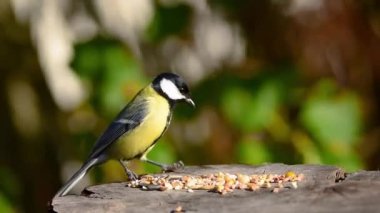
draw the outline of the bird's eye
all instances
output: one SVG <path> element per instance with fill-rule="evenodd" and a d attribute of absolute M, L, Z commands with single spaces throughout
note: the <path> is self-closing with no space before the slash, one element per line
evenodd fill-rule
<path fill-rule="evenodd" d="M 188 93 L 188 88 L 186 87 L 180 87 L 179 89 L 182 94 L 184 94 Z"/>

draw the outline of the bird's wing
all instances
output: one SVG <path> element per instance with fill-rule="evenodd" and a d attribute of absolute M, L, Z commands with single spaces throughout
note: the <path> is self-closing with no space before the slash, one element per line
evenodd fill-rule
<path fill-rule="evenodd" d="M 147 113 L 147 108 L 146 104 L 147 102 L 143 100 L 135 99 L 130 102 L 119 114 L 115 119 L 107 128 L 97 141 L 94 146 L 90 155 L 89 156 L 88 160 L 99 157 L 102 154 L 121 136 L 124 134 L 126 134 L 141 124 Z"/>

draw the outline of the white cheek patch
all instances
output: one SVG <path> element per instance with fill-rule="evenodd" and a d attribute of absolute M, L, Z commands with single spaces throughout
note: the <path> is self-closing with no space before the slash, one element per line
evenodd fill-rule
<path fill-rule="evenodd" d="M 178 100 L 185 99 L 185 96 L 181 94 L 181 92 L 179 90 L 172 81 L 166 79 L 162 79 L 160 82 L 160 86 L 162 90 L 170 99 L 174 100 Z"/>

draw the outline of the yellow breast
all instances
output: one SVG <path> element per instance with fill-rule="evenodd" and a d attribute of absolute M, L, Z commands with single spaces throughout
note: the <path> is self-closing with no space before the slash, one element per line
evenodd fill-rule
<path fill-rule="evenodd" d="M 113 157 L 117 159 L 124 159 L 126 160 L 131 159 L 143 154 L 162 134 L 166 127 L 167 123 L 168 116 L 170 115 L 170 107 L 168 101 L 154 91 L 154 89 L 149 86 L 143 91 L 144 97 L 148 102 L 147 106 L 148 108 L 148 112 L 142 123 L 132 131 L 120 137 L 111 151 Z"/>

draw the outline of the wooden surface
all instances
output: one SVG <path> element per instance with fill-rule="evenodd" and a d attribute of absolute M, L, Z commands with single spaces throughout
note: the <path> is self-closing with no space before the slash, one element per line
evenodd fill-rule
<path fill-rule="evenodd" d="M 54 199 L 50 207 L 53 212 L 78 212 L 82 213 L 89 212 L 93 213 L 100 212 L 171 212 L 179 206 L 186 212 L 249 212 L 270 213 L 287 212 L 291 213 L 306 212 L 380 212 L 380 171 L 363 171 L 350 174 L 346 174 L 340 169 L 334 166 L 300 165 L 268 164 L 260 166 L 231 165 L 190 166 L 171 174 L 187 174 L 198 175 L 219 172 L 250 174 L 283 174 L 289 170 L 304 174 L 305 179 L 298 183 L 298 189 L 285 189 L 276 194 L 267 189 L 262 189 L 255 191 L 236 190 L 225 195 L 201 190 L 197 190 L 192 193 L 184 191 L 144 191 L 138 188 L 125 187 L 126 183 L 111 183 L 88 187 L 81 196 L 71 195 Z"/>

